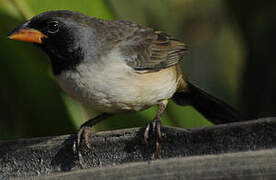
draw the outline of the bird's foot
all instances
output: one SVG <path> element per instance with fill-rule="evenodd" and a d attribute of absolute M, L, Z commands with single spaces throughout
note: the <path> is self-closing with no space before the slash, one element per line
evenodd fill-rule
<path fill-rule="evenodd" d="M 84 141 L 86 146 L 90 149 L 92 149 L 92 147 L 89 142 L 89 136 L 91 133 L 91 127 L 93 126 L 104 119 L 110 116 L 109 114 L 100 114 L 94 118 L 87 121 L 83 124 L 81 126 L 77 134 L 77 137 L 73 144 L 73 151 L 75 155 L 76 155 L 80 165 L 82 168 L 86 167 L 84 165 L 84 160 L 81 151 L 81 146 L 83 139 Z"/>
<path fill-rule="evenodd" d="M 92 149 L 92 147 L 89 142 L 89 138 L 88 138 L 91 133 L 91 127 L 83 126 L 82 125 L 77 134 L 77 137 L 75 141 L 74 142 L 73 147 L 73 151 L 75 155 L 76 155 L 78 160 L 81 167 L 84 168 L 84 161 L 81 151 L 81 142 L 84 140 L 86 147 L 89 147 L 87 148 Z"/>
<path fill-rule="evenodd" d="M 161 127 L 161 122 L 160 118 L 156 118 L 146 126 L 144 133 L 144 141 L 147 145 L 148 143 L 148 142 L 150 130 L 152 130 L 153 133 L 155 137 L 155 153 L 153 155 L 153 159 L 160 158 L 161 158 L 160 153 L 160 142 L 162 138 Z"/>

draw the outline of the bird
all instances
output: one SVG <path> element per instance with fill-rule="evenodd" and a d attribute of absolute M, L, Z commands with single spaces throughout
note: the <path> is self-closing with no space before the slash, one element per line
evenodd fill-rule
<path fill-rule="evenodd" d="M 220 124 L 243 121 L 246 119 L 242 114 L 229 105 L 203 90 L 189 81 L 184 76 L 180 67 L 180 63 L 188 51 L 187 45 L 164 32 L 160 31 L 132 22 L 124 20 L 106 20 L 88 16 L 79 12 L 67 10 L 56 10 L 41 13 L 15 28 L 8 36 L 8 38 L 15 40 L 33 43 L 41 48 L 48 56 L 50 60 L 53 74 L 60 87 L 69 95 L 80 102 L 103 113 L 82 124 L 78 131 L 76 139 L 73 144 L 73 150 L 82 162 L 81 143 L 85 143 L 87 147 L 92 148 L 88 141 L 88 136 L 90 132 L 90 128 L 99 122 L 115 114 L 125 112 L 137 112 L 142 111 L 153 106 L 157 106 L 157 113 L 151 122 L 147 124 L 144 133 L 144 142 L 148 142 L 150 132 L 153 132 L 156 138 L 156 149 L 159 149 L 160 140 L 162 139 L 161 126 L 161 118 L 168 104 L 168 100 L 171 99 L 177 104 L 183 106 L 192 106 L 210 121 L 216 124 Z"/>

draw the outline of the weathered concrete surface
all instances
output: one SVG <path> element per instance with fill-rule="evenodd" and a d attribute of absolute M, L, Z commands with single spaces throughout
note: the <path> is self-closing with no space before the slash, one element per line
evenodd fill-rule
<path fill-rule="evenodd" d="M 214 126 L 196 129 L 192 129 L 190 133 L 182 129 L 178 128 L 166 127 L 162 128 L 165 137 L 161 143 L 161 153 L 162 159 L 199 155 L 218 154 L 229 152 L 250 151 L 264 149 L 270 149 L 276 146 L 276 118 L 267 118 L 252 121 Z M 26 139 L 12 141 L 0 142 L 0 179 L 7 179 L 13 177 L 26 177 L 44 175 L 55 173 L 65 172 L 79 169 L 79 165 L 75 162 L 75 158 L 72 151 L 72 145 L 75 135 L 67 135 L 63 136 Z M 84 147 L 83 152 L 87 168 L 92 167 L 112 166 L 130 162 L 148 161 L 152 160 L 152 155 L 154 151 L 154 147 L 152 143 L 147 146 L 143 141 L 143 134 L 144 128 L 129 129 L 98 133 L 90 136 L 90 142 L 95 149 L 92 151 Z"/>
<path fill-rule="evenodd" d="M 101 180 L 111 180 L 118 179 L 122 180 L 126 179 L 137 180 L 182 180 L 218 180 L 216 179 L 225 180 L 258 180 L 262 179 L 269 180 L 276 180 L 276 149 L 272 150 L 264 150 L 244 152 L 231 153 L 216 155 L 193 156 L 189 157 L 173 158 L 148 162 L 142 162 L 128 163 L 116 166 L 99 168 L 92 168 L 83 170 L 79 170 L 51 175 L 41 176 L 37 180 L 44 180 L 48 179 L 55 180 L 73 180 L 77 179 L 86 180 L 94 179 Z"/>

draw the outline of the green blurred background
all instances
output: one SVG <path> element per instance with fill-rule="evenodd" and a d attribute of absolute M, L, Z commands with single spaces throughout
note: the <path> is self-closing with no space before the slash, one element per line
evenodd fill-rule
<path fill-rule="evenodd" d="M 31 44 L 7 40 L 7 34 L 16 26 L 35 15 L 43 11 L 59 9 L 66 9 L 78 11 L 93 16 L 105 19 L 121 19 L 130 20 L 166 32 L 187 44 L 191 53 L 185 57 L 182 63 L 182 69 L 187 78 L 212 94 L 225 101 L 244 113 L 253 117 L 271 116 L 276 115 L 276 105 L 275 85 L 276 75 L 275 70 L 276 64 L 275 53 L 276 31 L 275 14 L 276 1 L 262 1 L 204 0 L 92 0 L 84 0 L 80 1 L 66 0 L 46 0 L 42 1 L 34 0 L 0 0 L 0 86 L 0 139 L 9 139 L 38 136 L 44 136 L 75 133 L 83 122 L 99 113 L 81 105 L 62 92 L 55 82 L 49 64 L 48 57 L 39 49 Z M 163 120 L 164 124 L 187 128 L 212 125 L 191 107 L 180 107 L 171 102 Z M 95 127 L 95 131 L 143 126 L 154 117 L 156 108 L 154 107 L 141 113 L 127 114 L 120 114 L 101 123 Z"/>

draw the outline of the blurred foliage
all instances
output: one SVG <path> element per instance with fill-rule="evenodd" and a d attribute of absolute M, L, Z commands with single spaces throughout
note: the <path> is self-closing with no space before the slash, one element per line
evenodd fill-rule
<path fill-rule="evenodd" d="M 250 115 L 255 117 L 276 116 L 276 108 L 275 104 L 276 100 L 276 84 L 275 86 L 276 75 L 275 71 L 276 65 L 276 61 L 275 46 L 276 38 L 275 34 L 276 28 L 275 20 L 276 16 L 275 11 L 276 5 L 276 1 L 250 1 L 250 6 L 244 0 L 239 3 L 235 1 L 227 0 L 227 6 L 232 17 L 237 20 L 238 26 L 239 24 L 241 34 L 245 43 L 247 50 L 246 62 L 247 64 L 242 75 L 242 83 L 241 92 L 245 110 Z"/>
<path fill-rule="evenodd" d="M 262 115 L 276 115 L 275 106 L 274 83 L 276 76 L 273 70 L 275 66 L 275 56 L 273 52 L 275 23 L 273 23 L 275 3 L 268 3 L 244 0 L 242 4 L 228 0 L 141 0 L 137 1 L 131 0 L 84 0 L 80 1 L 66 0 L 46 0 L 42 1 L 32 0 L 0 0 L 0 50 L 1 54 L 0 69 L 0 79 L 1 83 L 0 94 L 0 110 L 1 114 L 0 127 L 0 139 L 9 139 L 21 137 L 41 136 L 74 133 L 85 120 L 98 114 L 88 107 L 83 108 L 80 104 L 69 97 L 58 87 L 51 73 L 48 58 L 41 50 L 31 44 L 8 40 L 7 35 L 13 28 L 35 15 L 48 10 L 67 9 L 82 12 L 89 15 L 105 19 L 121 19 L 130 20 L 168 33 L 187 44 L 190 49 L 190 54 L 185 57 L 182 64 L 184 73 L 189 80 L 197 84 L 216 96 L 244 112 L 255 116 Z M 180 107 L 171 102 L 163 120 L 164 124 L 188 128 L 209 125 L 211 124 L 191 107 Z M 156 111 L 156 106 L 143 112 L 128 114 L 119 114 L 97 125 L 95 131 L 101 130 L 143 126 L 153 118 Z"/>

